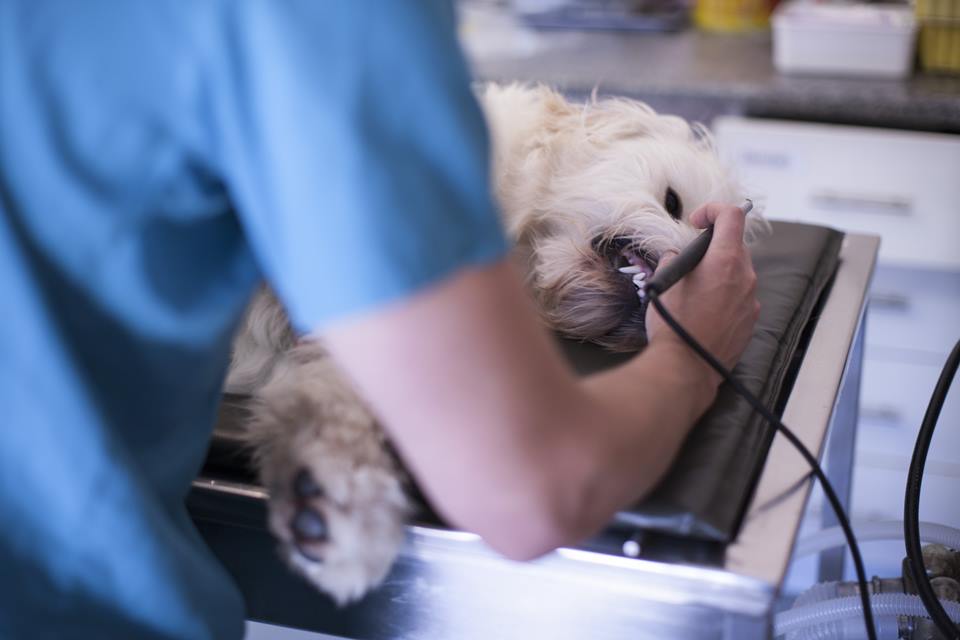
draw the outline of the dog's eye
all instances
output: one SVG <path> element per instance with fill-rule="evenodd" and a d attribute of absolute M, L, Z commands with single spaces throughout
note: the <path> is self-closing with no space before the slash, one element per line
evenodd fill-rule
<path fill-rule="evenodd" d="M 682 203 L 679 196 L 672 188 L 668 187 L 666 193 L 664 201 L 664 206 L 667 212 L 675 219 L 680 219 L 682 212 Z"/>

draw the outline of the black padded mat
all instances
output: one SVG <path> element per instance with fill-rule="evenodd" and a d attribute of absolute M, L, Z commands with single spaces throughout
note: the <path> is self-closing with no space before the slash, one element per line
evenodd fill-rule
<path fill-rule="evenodd" d="M 773 434 L 747 403 L 724 385 L 712 407 L 692 430 L 669 473 L 645 502 L 617 514 L 612 525 L 616 530 L 662 532 L 670 535 L 722 544 L 734 540 L 764 462 Z M 734 375 L 769 407 L 776 410 L 786 389 L 793 361 L 819 301 L 837 267 L 843 234 L 829 228 L 775 221 L 772 234 L 761 240 L 752 253 L 759 280 L 757 289 L 762 308 L 755 333 Z M 237 435 L 237 423 L 245 414 L 243 397 L 225 397 L 204 472 L 255 482 Z M 630 356 L 612 354 L 590 344 L 561 340 L 561 347 L 578 372 L 585 374 L 617 365 Z M 433 520 L 427 508 L 420 515 Z"/>
<path fill-rule="evenodd" d="M 727 385 L 721 386 L 715 403 L 692 430 L 670 471 L 649 498 L 632 509 L 617 514 L 616 523 L 634 528 L 667 532 L 676 535 L 726 542 L 735 538 L 774 435 L 762 418 Z M 776 411 L 797 352 L 813 314 L 838 265 L 843 234 L 830 228 L 774 221 L 772 233 L 753 248 L 753 262 L 758 275 L 758 297 L 762 306 L 755 333 L 733 374 L 768 407 Z M 605 368 L 604 356 L 587 345 L 578 344 L 570 355 L 581 371 Z"/>

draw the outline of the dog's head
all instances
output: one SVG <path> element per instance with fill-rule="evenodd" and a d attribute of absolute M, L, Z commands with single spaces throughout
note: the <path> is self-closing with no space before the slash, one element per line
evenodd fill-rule
<path fill-rule="evenodd" d="M 498 139 L 496 143 L 512 145 L 508 150 L 498 149 L 495 176 L 506 223 L 517 244 L 517 253 L 528 274 L 528 282 L 549 325 L 567 336 L 587 340 L 616 351 L 635 351 L 645 345 L 645 304 L 639 298 L 633 281 L 636 272 L 651 275 L 665 251 L 679 250 L 699 233 L 688 223 L 692 211 L 710 201 L 740 204 L 745 195 L 720 162 L 707 129 L 676 117 L 657 114 L 643 103 L 620 99 L 589 102 L 581 106 L 572 105 L 551 90 L 510 87 L 503 92 L 527 92 L 527 106 L 537 114 L 526 130 L 514 129 L 515 140 Z M 754 232 L 764 225 L 759 219 L 748 226 Z M 499 99 L 488 92 L 487 101 Z M 514 118 L 519 107 L 513 104 Z"/>

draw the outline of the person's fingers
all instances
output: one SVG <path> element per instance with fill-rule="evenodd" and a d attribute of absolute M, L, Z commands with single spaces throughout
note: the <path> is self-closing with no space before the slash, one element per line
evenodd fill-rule
<path fill-rule="evenodd" d="M 701 228 L 705 228 L 715 223 L 717 217 L 726 209 L 735 209 L 745 216 L 753 207 L 753 202 L 748 200 L 740 205 L 731 205 L 719 202 L 709 202 L 702 205 L 691 214 L 690 221 L 693 227 Z"/>
<path fill-rule="evenodd" d="M 721 248 L 737 247 L 742 246 L 745 223 L 745 216 L 742 210 L 737 206 L 718 203 L 707 203 L 693 212 L 690 219 L 691 224 L 698 228 L 705 228 L 713 224 L 714 232 L 711 244 Z"/>
<path fill-rule="evenodd" d="M 690 217 L 690 222 L 692 226 L 703 229 L 713 224 L 721 209 L 727 206 L 723 204 L 715 202 L 708 202 L 695 210 Z"/>
<path fill-rule="evenodd" d="M 662 254 L 658 260 L 655 272 L 658 271 L 675 258 L 678 254 L 678 252 L 674 250 L 667 250 Z"/>

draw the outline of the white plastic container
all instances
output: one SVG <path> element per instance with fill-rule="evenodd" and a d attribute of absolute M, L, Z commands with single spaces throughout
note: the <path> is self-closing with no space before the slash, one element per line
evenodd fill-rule
<path fill-rule="evenodd" d="M 913 67 L 916 24 L 912 8 L 906 5 L 846 4 L 826 4 L 800 0 L 781 3 L 772 16 L 774 65 L 780 72 L 867 76 L 896 78 L 908 75 Z"/>

